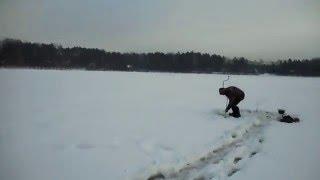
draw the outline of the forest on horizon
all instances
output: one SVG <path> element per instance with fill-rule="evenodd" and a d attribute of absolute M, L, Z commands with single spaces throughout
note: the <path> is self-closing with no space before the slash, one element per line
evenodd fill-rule
<path fill-rule="evenodd" d="M 171 72 L 198 73 L 217 73 L 240 74 L 264 74 L 266 73 L 280 75 L 309 76 L 320 76 L 320 58 L 306 59 L 292 59 L 280 60 L 272 62 L 256 61 L 249 60 L 243 57 L 238 57 L 230 58 L 220 55 L 195 52 L 171 53 L 153 52 L 155 53 L 131 53 L 109 52 L 101 49 L 77 47 L 65 48 L 60 45 L 54 44 L 32 43 L 14 39 L 5 39 L 0 42 L 0 67 L 14 68 L 59 69 L 80 69 L 91 70 L 114 71 Z"/>

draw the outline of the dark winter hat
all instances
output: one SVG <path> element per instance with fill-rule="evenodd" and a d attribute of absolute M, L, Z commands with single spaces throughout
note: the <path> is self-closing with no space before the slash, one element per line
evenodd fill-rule
<path fill-rule="evenodd" d="M 225 88 L 219 88 L 219 92 L 220 94 L 224 94 L 224 92 Z"/>

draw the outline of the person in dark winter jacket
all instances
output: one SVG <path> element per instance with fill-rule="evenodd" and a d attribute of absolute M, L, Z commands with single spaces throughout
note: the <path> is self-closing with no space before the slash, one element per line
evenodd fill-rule
<path fill-rule="evenodd" d="M 225 110 L 225 112 L 228 112 L 230 108 L 231 108 L 233 112 L 228 115 L 238 118 L 239 117 L 241 117 L 239 108 L 237 105 L 244 99 L 245 95 L 245 93 L 240 89 L 236 87 L 232 86 L 225 88 L 220 88 L 219 90 L 219 94 L 221 95 L 225 95 L 229 100 L 229 102 Z"/>

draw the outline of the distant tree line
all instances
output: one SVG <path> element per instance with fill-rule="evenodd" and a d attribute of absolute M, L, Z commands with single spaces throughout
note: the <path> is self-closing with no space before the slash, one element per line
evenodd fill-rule
<path fill-rule="evenodd" d="M 268 73 L 282 75 L 315 76 L 320 76 L 320 58 L 297 60 L 288 59 L 270 63 L 266 63 L 262 61 L 250 61 L 243 57 L 236 57 L 232 59 L 222 56 L 214 54 L 212 55 L 204 53 L 193 52 L 179 53 L 163 53 L 159 52 L 151 53 L 129 53 L 109 52 L 99 49 L 77 47 L 69 48 L 63 48 L 62 46 L 53 44 L 45 44 L 25 42 L 19 40 L 9 39 L 5 39 L 0 42 L 0 67 L 31 68 L 58 69 L 75 69 L 98 70 L 133 71 L 146 71 L 169 72 L 206 73 L 211 73 L 216 72 L 220 73 L 241 74 L 259 74 Z"/>

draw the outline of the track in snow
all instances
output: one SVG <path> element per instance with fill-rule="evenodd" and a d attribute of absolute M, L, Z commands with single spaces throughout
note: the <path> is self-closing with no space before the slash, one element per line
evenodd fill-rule
<path fill-rule="evenodd" d="M 187 164 L 177 169 L 165 170 L 161 170 L 145 179 L 152 180 L 159 179 L 182 180 L 218 180 L 225 179 L 240 170 L 247 161 L 260 151 L 264 140 L 263 131 L 270 121 L 277 119 L 277 114 L 273 113 L 259 111 L 257 112 L 245 111 L 244 116 L 251 116 L 255 119 L 249 123 L 240 126 L 231 131 L 229 135 L 223 138 L 220 144 L 210 152 L 194 161 Z"/>

